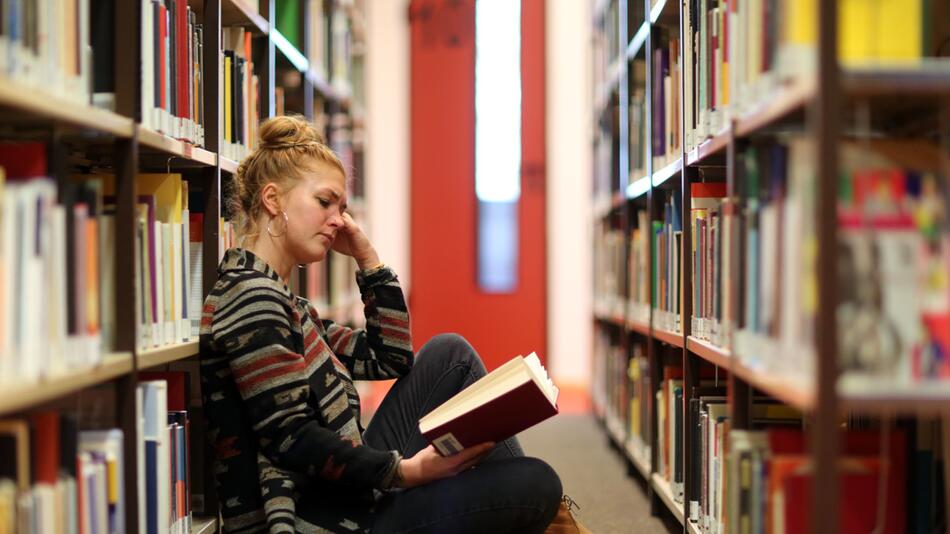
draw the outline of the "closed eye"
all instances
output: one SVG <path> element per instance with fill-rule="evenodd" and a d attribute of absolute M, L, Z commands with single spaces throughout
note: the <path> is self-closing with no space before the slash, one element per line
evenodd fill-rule
<path fill-rule="evenodd" d="M 322 207 L 326 209 L 330 207 L 331 203 L 331 202 L 325 199 L 321 198 L 318 197 L 317 199 Z"/>

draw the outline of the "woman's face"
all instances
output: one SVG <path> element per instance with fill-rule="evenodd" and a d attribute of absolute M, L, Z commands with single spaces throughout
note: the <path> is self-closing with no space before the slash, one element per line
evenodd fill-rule
<path fill-rule="evenodd" d="M 347 203 L 344 175 L 335 167 L 319 161 L 308 170 L 303 172 L 301 178 L 293 188 L 287 192 L 285 210 L 287 214 L 286 231 L 283 241 L 285 252 L 291 256 L 296 264 L 305 264 L 322 261 L 330 250 L 338 231 L 342 230 L 344 223 L 342 216 L 346 209 Z M 278 215 L 272 223 L 276 234 L 284 226 L 283 215 Z"/>

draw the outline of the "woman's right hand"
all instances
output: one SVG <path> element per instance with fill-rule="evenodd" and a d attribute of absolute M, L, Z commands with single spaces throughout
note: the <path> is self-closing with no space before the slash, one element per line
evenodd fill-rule
<path fill-rule="evenodd" d="M 401 486 L 407 488 L 423 485 L 436 480 L 453 476 L 474 466 L 492 449 L 495 443 L 485 443 L 470 447 L 454 455 L 445 457 L 441 456 L 431 444 L 410 458 L 401 460 L 400 469 L 402 480 Z"/>

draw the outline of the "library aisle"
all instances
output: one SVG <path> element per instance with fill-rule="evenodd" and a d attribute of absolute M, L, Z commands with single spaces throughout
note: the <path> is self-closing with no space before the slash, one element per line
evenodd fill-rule
<path fill-rule="evenodd" d="M 602 429 L 593 416 L 586 414 L 562 414 L 552 419 L 525 431 L 519 437 L 526 454 L 538 457 L 548 462 L 559 473 L 565 493 L 577 503 L 576 516 L 583 525 L 596 534 L 641 534 L 670 531 L 677 522 L 670 516 L 651 517 L 649 500 L 646 496 L 644 479 L 628 476 L 626 463 L 621 456 L 608 447 Z"/>

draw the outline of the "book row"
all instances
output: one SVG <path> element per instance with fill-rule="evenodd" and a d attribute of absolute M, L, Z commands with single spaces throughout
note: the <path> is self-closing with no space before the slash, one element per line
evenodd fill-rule
<path fill-rule="evenodd" d="M 690 183 L 689 239 L 684 248 L 679 190 L 657 190 L 664 198 L 662 214 L 649 224 L 646 210 L 637 209 L 629 239 L 625 239 L 621 230 L 604 227 L 595 237 L 595 295 L 600 302 L 628 302 L 627 317 L 645 323 L 645 294 L 653 304 L 654 328 L 680 333 L 683 298 L 691 299 L 690 336 L 733 351 L 747 366 L 808 380 L 813 376 L 814 318 L 817 312 L 817 288 L 813 142 L 792 134 L 771 142 L 753 143 L 738 154 L 735 194 L 729 197 L 725 182 Z M 947 383 L 950 348 L 950 237 L 946 179 L 939 172 L 939 148 L 923 142 L 879 141 L 842 144 L 838 197 L 838 229 L 839 357 L 845 381 L 857 388 L 868 385 L 904 388 L 921 383 Z M 691 272 L 681 273 L 683 255 L 690 255 Z M 647 280 L 648 266 L 652 264 L 653 279 Z M 644 229 L 651 233 L 649 246 L 645 241 Z M 685 295 L 682 283 L 687 281 L 691 291 Z M 623 256 L 629 242 L 630 258 Z"/>
<path fill-rule="evenodd" d="M 633 343 L 631 355 L 602 330 L 595 344 L 594 409 L 603 416 L 612 436 L 623 441 L 627 456 L 669 484 L 671 498 L 698 531 L 709 534 L 746 533 L 772 534 L 808 531 L 813 460 L 807 449 L 808 424 L 800 412 L 766 397 L 752 396 L 747 428 L 735 428 L 731 418 L 725 374 L 718 375 L 711 366 L 701 367 L 699 384 L 686 396 L 682 367 L 665 366 L 655 389 L 650 386 L 649 364 L 640 343 Z M 837 463 L 840 474 L 842 509 L 838 532 L 882 532 L 931 531 L 946 520 L 942 507 L 948 482 L 944 468 L 950 449 L 950 436 L 939 422 L 924 418 L 912 421 L 874 423 L 854 418 L 842 432 L 842 453 Z M 650 451 L 656 447 L 656 464 L 650 464 Z M 655 440 L 649 427 L 655 414 Z"/>
<path fill-rule="evenodd" d="M 102 93 L 108 84 L 111 73 L 92 62 L 94 54 L 105 53 L 113 48 L 104 39 L 100 39 L 99 25 L 108 3 L 89 0 L 3 0 L 0 4 L 0 76 L 16 79 L 26 85 L 43 89 L 81 104 L 89 104 L 95 92 Z M 109 94 L 101 95 L 108 102 Z"/>
<path fill-rule="evenodd" d="M 684 30 L 688 45 L 683 48 L 684 79 L 686 90 L 684 105 L 687 151 L 724 129 L 731 118 L 740 117 L 769 99 L 779 87 L 813 75 L 817 48 L 818 0 L 691 0 L 684 3 Z M 914 66 L 945 54 L 940 50 L 950 35 L 950 7 L 946 3 L 923 0 L 885 0 L 870 2 L 859 0 L 838 0 L 838 54 L 842 62 L 848 67 Z"/>
<path fill-rule="evenodd" d="M 18 418 L 0 420 L 0 533 L 43 534 L 65 534 L 71 532 L 94 534 L 120 534 L 126 532 L 127 498 L 138 494 L 139 524 L 142 532 L 190 533 L 194 514 L 192 500 L 202 504 L 208 486 L 202 482 L 192 487 L 191 474 L 196 460 L 200 466 L 205 463 L 203 446 L 193 446 L 190 439 L 192 418 L 187 410 L 187 374 L 178 372 L 141 373 L 135 399 L 137 419 L 134 436 L 118 428 L 85 429 L 81 427 L 89 417 L 55 410 L 40 411 Z M 126 440 L 135 440 L 137 494 L 125 487 L 125 470 L 131 467 L 131 459 L 124 457 Z"/>
<path fill-rule="evenodd" d="M 204 146 L 204 82 L 203 25 L 198 23 L 195 13 L 185 0 L 141 0 L 141 95 L 142 125 L 174 138 L 186 140 L 198 146 Z"/>

